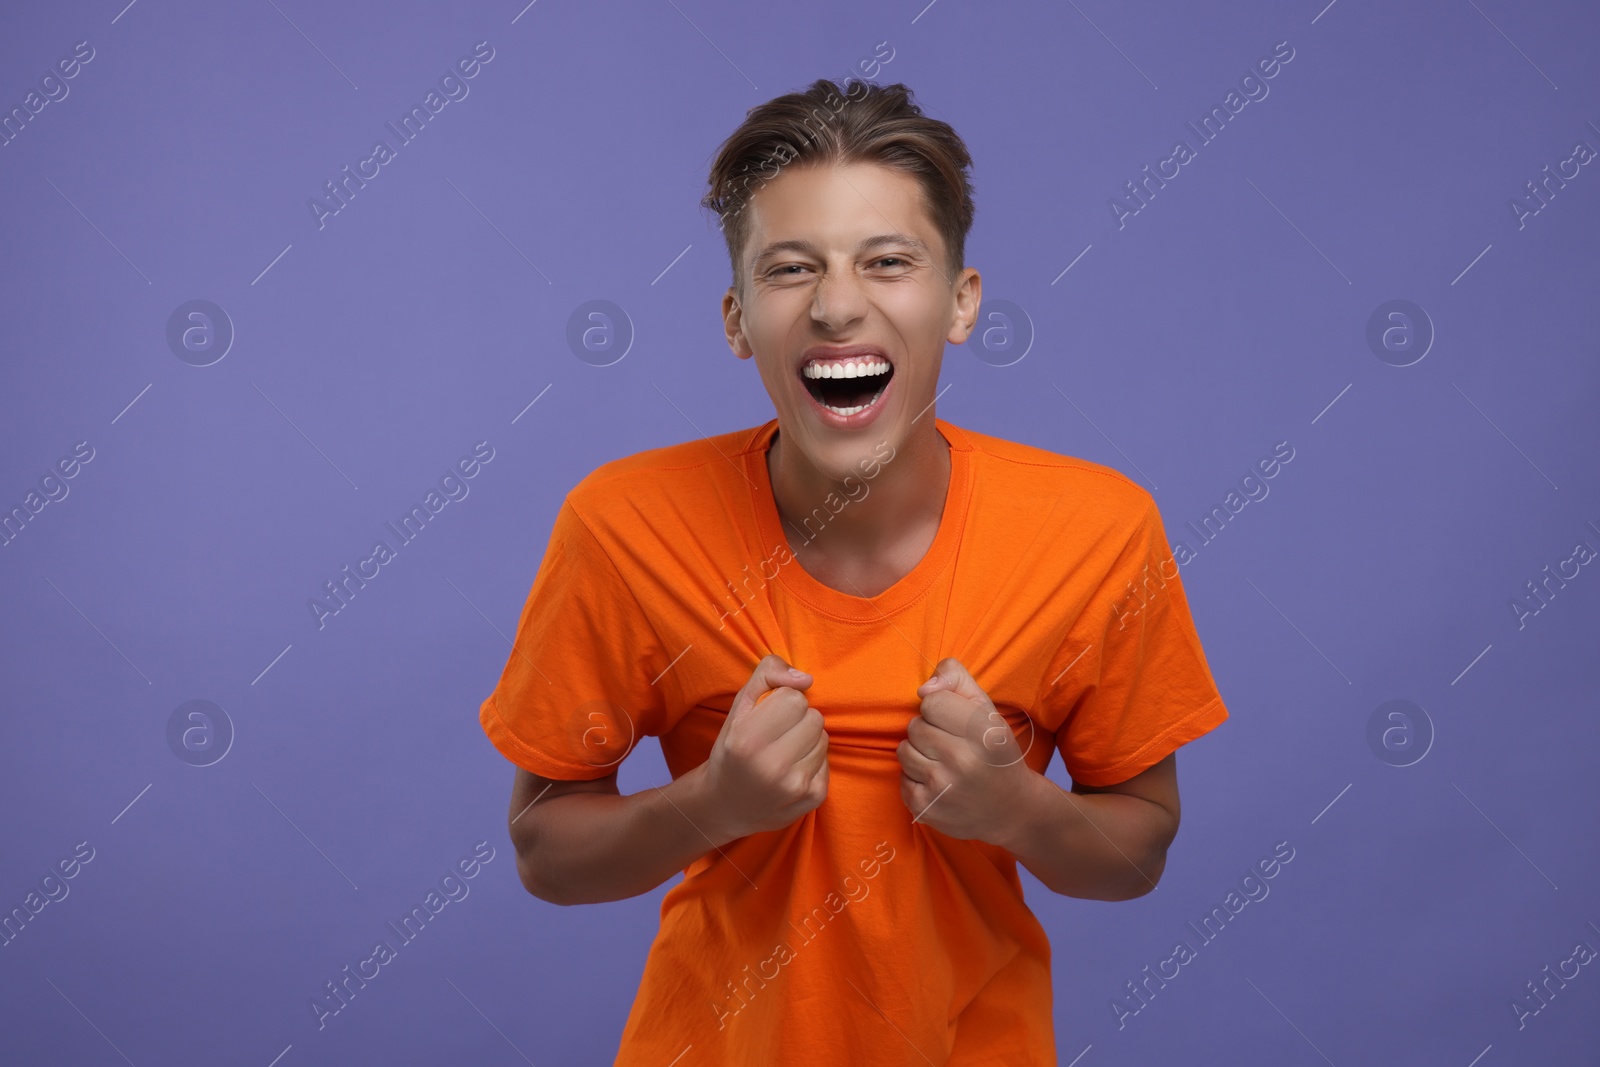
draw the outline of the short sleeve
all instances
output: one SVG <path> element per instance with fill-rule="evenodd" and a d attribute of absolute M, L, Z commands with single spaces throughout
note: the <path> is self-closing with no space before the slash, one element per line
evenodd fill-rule
<path fill-rule="evenodd" d="M 653 682 L 666 661 L 651 622 L 615 564 L 569 499 L 559 509 L 547 547 L 524 607 L 509 657 L 496 687 L 480 707 L 479 722 L 495 749 L 516 765 L 543 777 L 566 780 L 590 780 L 610 775 L 643 736 L 659 733 L 665 714 L 662 692 Z"/>
<path fill-rule="evenodd" d="M 1179 575 L 1179 566 L 1169 546 L 1157 508 L 1153 500 L 1102 584 L 1071 631 L 1057 659 L 1072 664 L 1055 696 L 1072 701 L 1056 733 L 1056 745 L 1072 780 L 1094 786 L 1114 785 L 1145 771 L 1182 745 L 1216 728 L 1228 715 L 1203 653 Z"/>

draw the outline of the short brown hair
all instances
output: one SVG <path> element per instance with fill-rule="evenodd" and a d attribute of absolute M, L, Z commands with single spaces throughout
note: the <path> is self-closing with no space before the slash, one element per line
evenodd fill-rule
<path fill-rule="evenodd" d="M 775 177 L 783 165 L 874 163 L 903 171 L 919 183 L 927 210 L 946 246 L 951 280 L 964 267 L 964 243 L 975 213 L 969 170 L 972 159 L 963 141 L 947 122 L 924 116 L 906 84 L 882 86 L 848 78 L 842 86 L 821 78 L 802 92 L 782 95 L 748 110 L 746 119 L 721 146 L 709 173 L 709 191 L 700 204 L 716 213 L 727 244 L 735 289 L 744 293 L 741 258 L 750 227 L 744 210 L 756 188 Z"/>

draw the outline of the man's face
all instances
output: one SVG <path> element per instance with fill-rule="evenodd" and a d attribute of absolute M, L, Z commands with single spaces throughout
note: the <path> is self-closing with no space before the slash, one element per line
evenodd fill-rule
<path fill-rule="evenodd" d="M 758 190 L 748 204 L 749 228 L 743 261 L 744 298 L 730 287 L 722 306 L 729 344 L 741 359 L 753 356 L 776 410 L 784 446 L 798 448 L 818 471 L 836 480 L 861 472 L 858 464 L 886 440 L 898 450 L 916 430 L 929 429 L 945 343 L 963 343 L 974 325 L 981 296 L 979 273 L 970 267 L 951 277 L 943 242 L 925 208 L 918 182 L 898 170 L 871 164 L 843 166 L 792 165 Z"/>

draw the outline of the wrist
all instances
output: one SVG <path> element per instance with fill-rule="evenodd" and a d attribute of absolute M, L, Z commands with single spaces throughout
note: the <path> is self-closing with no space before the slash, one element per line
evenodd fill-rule
<path fill-rule="evenodd" d="M 745 834 L 739 832 L 725 806 L 715 795 L 708 762 L 700 764 L 663 787 L 673 803 L 691 824 L 695 833 L 719 848 Z"/>
<path fill-rule="evenodd" d="M 1015 793 L 987 838 L 988 843 L 1004 849 L 1019 859 L 1031 853 L 1031 842 L 1035 839 L 1038 827 L 1044 820 L 1054 818 L 1050 813 L 1057 787 L 1042 774 L 1034 771 L 1023 763 L 1015 767 L 1017 771 Z"/>

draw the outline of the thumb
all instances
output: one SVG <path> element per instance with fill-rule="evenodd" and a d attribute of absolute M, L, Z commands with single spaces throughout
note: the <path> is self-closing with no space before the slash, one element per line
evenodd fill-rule
<path fill-rule="evenodd" d="M 942 690 L 951 691 L 977 702 L 988 701 L 987 695 L 962 663 L 954 657 L 947 657 L 936 664 L 934 675 L 916 689 L 920 699 Z"/>
<path fill-rule="evenodd" d="M 765 695 L 777 688 L 786 687 L 802 690 L 812 685 L 812 675 L 791 667 L 780 655 L 768 654 L 756 666 L 751 677 L 736 695 L 730 707 L 729 719 L 748 713 Z"/>

